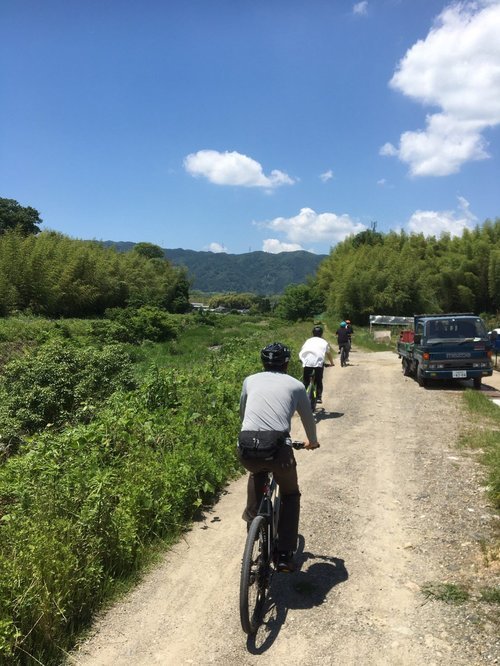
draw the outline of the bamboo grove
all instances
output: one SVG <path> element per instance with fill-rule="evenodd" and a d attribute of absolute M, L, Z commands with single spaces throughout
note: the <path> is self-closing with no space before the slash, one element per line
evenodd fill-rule
<path fill-rule="evenodd" d="M 100 316 L 107 308 L 152 306 L 159 307 L 170 312 L 185 312 L 189 306 L 189 284 L 184 270 L 173 266 L 163 258 L 151 257 L 138 251 L 120 253 L 113 248 L 108 248 L 97 242 L 72 239 L 56 232 L 46 231 L 36 234 L 23 235 L 17 228 L 0 234 L 0 316 L 21 312 L 53 317 L 79 317 Z"/>
<path fill-rule="evenodd" d="M 372 229 L 348 238 L 337 245 L 319 267 L 317 278 L 325 297 L 328 310 L 334 313 L 345 313 L 360 323 L 367 323 L 369 314 L 379 313 L 410 316 L 418 312 L 442 312 L 467 311 L 493 314 L 500 311 L 500 219 L 488 221 L 473 230 L 465 230 L 459 238 L 445 234 L 438 238 L 402 232 L 379 233 Z"/>

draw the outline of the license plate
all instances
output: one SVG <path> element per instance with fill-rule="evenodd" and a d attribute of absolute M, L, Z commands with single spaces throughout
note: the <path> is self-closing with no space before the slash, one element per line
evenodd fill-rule
<path fill-rule="evenodd" d="M 455 378 L 466 378 L 467 376 L 467 372 L 464 370 L 455 370 L 457 371 L 452 371 L 452 377 Z"/>

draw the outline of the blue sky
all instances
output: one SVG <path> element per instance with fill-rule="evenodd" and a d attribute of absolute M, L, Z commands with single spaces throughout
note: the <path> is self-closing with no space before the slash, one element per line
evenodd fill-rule
<path fill-rule="evenodd" d="M 435 0 L 126 0 L 3 0 L 1 7 L 0 195 L 40 210 L 44 229 L 54 229 L 75 238 L 158 243 L 161 247 L 241 253 L 256 250 L 273 252 L 301 249 L 325 254 L 339 241 L 376 223 L 378 230 L 460 234 L 463 229 L 500 216 L 500 0 L 452 3 Z"/>

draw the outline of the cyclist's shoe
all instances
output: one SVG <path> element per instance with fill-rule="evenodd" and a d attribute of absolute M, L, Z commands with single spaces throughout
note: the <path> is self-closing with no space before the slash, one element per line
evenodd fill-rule
<path fill-rule="evenodd" d="M 316 402 L 318 403 L 322 403 L 322 399 L 321 397 L 317 397 Z"/>
<path fill-rule="evenodd" d="M 293 552 L 289 551 L 279 552 L 277 566 L 277 571 L 281 573 L 291 573 L 295 571 L 295 566 L 293 560 Z"/>

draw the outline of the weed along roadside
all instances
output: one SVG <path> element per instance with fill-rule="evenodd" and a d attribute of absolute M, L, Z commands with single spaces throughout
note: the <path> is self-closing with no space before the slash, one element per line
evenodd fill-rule
<path fill-rule="evenodd" d="M 228 481 L 242 473 L 235 456 L 234 442 L 239 423 L 238 402 L 242 377 L 259 368 L 259 348 L 278 336 L 297 349 L 306 327 L 291 327 L 277 321 L 228 316 L 200 324 L 192 318 L 168 315 L 168 330 L 182 330 L 182 336 L 173 337 L 168 333 L 164 342 L 124 343 L 111 339 L 124 331 L 88 321 L 66 321 L 63 326 L 46 320 L 23 318 L 16 330 L 6 321 L 12 341 L 1 384 L 2 462 L 0 469 L 0 663 L 17 664 L 30 663 L 59 664 L 81 631 L 88 627 L 96 611 L 133 582 L 158 551 L 179 537 L 205 504 L 210 504 Z M 155 326 L 163 325 L 155 312 Z M 103 345 L 103 335 L 111 342 Z"/>

